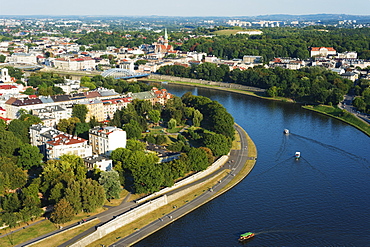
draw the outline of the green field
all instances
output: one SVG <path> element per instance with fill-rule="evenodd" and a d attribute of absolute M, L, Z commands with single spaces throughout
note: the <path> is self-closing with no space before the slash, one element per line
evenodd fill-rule
<path fill-rule="evenodd" d="M 39 223 L 30 227 L 28 227 L 17 232 L 11 234 L 2 238 L 0 238 L 0 246 L 4 247 L 9 246 L 13 246 L 19 244 L 50 232 L 58 229 L 55 225 L 48 220 Z M 7 232 L 11 231 L 8 228 Z M 4 230 L 2 230 L 2 234 Z"/>

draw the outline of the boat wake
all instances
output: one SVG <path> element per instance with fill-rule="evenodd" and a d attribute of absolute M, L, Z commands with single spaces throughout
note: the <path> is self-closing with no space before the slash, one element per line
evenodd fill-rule
<path fill-rule="evenodd" d="M 275 162 L 279 160 L 280 160 L 280 159 L 284 152 L 285 154 L 286 150 L 287 142 L 288 135 L 284 135 L 282 139 L 282 144 L 280 146 L 279 150 L 277 152 Z"/>
<path fill-rule="evenodd" d="M 316 140 L 309 138 L 296 134 L 290 133 L 291 136 L 298 137 L 298 138 L 313 142 L 319 145 L 329 149 L 333 151 L 340 152 L 338 153 L 344 154 L 348 157 L 355 160 L 359 163 L 361 163 L 363 164 L 365 168 L 370 169 L 370 161 L 365 158 L 355 155 L 342 149 L 335 146 L 334 146 L 320 142 Z M 361 161 L 363 162 L 358 162 Z"/>
<path fill-rule="evenodd" d="M 276 230 L 269 230 L 257 232 L 255 232 L 255 235 L 265 234 L 272 233 L 290 232 L 294 232 L 295 233 L 299 232 L 303 232 L 305 231 L 301 231 L 296 229 L 278 229 Z"/>
<path fill-rule="evenodd" d="M 278 163 L 264 171 L 258 174 L 251 176 L 251 178 L 253 178 L 261 176 L 261 175 L 265 174 L 273 169 L 278 166 L 285 163 L 293 158 L 291 157 L 289 157 L 289 158 Z"/>

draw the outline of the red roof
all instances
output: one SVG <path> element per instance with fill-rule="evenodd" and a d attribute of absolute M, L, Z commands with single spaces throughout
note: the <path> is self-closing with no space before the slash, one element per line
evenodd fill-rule
<path fill-rule="evenodd" d="M 4 120 L 6 122 L 11 120 L 12 119 L 0 117 L 0 119 Z"/>
<path fill-rule="evenodd" d="M 320 51 L 322 49 L 327 49 L 329 51 L 337 51 L 332 47 L 311 47 L 311 51 Z"/>
<path fill-rule="evenodd" d="M 111 102 L 109 103 L 116 104 L 120 102 L 118 101 L 121 101 L 127 103 L 132 101 L 132 98 L 131 97 L 128 97 L 124 98 L 112 99 L 102 100 L 103 103 Z"/>
<path fill-rule="evenodd" d="M 82 93 L 84 94 L 86 98 L 92 98 L 101 97 L 100 93 L 96 91 L 88 91 L 90 92 L 86 92 Z"/>
<path fill-rule="evenodd" d="M 69 145 L 81 143 L 87 142 L 87 140 L 79 137 L 66 134 L 59 134 L 50 141 L 46 142 L 49 144 L 53 146 L 64 145 Z"/>
<path fill-rule="evenodd" d="M 13 88 L 18 88 L 16 86 L 12 85 L 0 85 L 0 89 L 9 90 Z"/>

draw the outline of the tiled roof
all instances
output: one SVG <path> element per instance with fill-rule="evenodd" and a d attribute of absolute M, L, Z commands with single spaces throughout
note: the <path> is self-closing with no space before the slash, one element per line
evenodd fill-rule
<path fill-rule="evenodd" d="M 36 104 L 42 104 L 42 101 L 41 100 L 37 98 L 38 99 L 15 99 L 17 100 L 13 102 L 12 105 L 17 106 L 33 105 Z"/>
<path fill-rule="evenodd" d="M 337 51 L 332 47 L 311 47 L 311 51 L 320 51 L 322 49 L 327 49 L 329 51 Z"/>
<path fill-rule="evenodd" d="M 99 92 L 95 91 L 91 91 L 89 92 L 85 92 L 83 93 L 86 98 L 92 98 L 101 97 L 101 94 Z"/>
<path fill-rule="evenodd" d="M 79 137 L 66 134 L 59 134 L 50 141 L 46 142 L 49 144 L 53 146 L 64 145 L 70 145 L 87 142 L 87 140 Z"/>

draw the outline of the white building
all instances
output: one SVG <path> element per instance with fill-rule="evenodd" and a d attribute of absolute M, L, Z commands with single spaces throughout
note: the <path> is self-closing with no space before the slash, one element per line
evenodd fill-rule
<path fill-rule="evenodd" d="M 121 148 L 126 148 L 126 132 L 120 128 L 109 126 L 105 127 L 97 127 L 90 129 L 89 134 L 89 142 L 93 149 L 93 154 L 105 155 L 109 156 L 114 149 Z"/>
<path fill-rule="evenodd" d="M 33 64 L 37 64 L 37 55 L 33 53 L 14 53 L 9 57 L 7 57 L 5 62 L 14 63 L 20 63 Z"/>
<path fill-rule="evenodd" d="M 51 127 L 45 126 L 40 124 L 36 124 L 31 126 L 29 130 L 30 140 L 30 144 L 39 148 L 41 153 L 46 157 L 46 142 L 50 140 L 58 135 L 64 133 Z"/>
<path fill-rule="evenodd" d="M 127 105 L 131 103 L 132 99 L 129 97 L 125 98 L 111 99 L 106 100 L 102 100 L 103 104 L 104 112 L 104 118 L 107 119 L 113 119 L 115 112 L 122 109 L 127 107 Z"/>
<path fill-rule="evenodd" d="M 330 55 L 336 55 L 336 50 L 332 47 L 311 47 L 310 50 L 310 55 L 311 57 L 315 56 L 319 56 L 326 57 Z"/>
<path fill-rule="evenodd" d="M 49 159 L 58 159 L 62 155 L 67 154 L 76 155 L 80 157 L 86 157 L 92 155 L 92 147 L 88 144 L 88 140 L 75 136 L 70 135 L 65 133 L 63 133 L 54 137 L 49 141 L 46 142 L 46 157 L 49 161 Z"/>
<path fill-rule="evenodd" d="M 248 55 L 244 55 L 243 58 L 243 63 L 251 63 L 253 64 L 262 63 L 262 56 L 256 56 Z"/>
<path fill-rule="evenodd" d="M 113 166 L 113 163 L 111 159 L 107 159 L 106 157 L 95 155 L 87 157 L 84 158 L 84 163 L 88 170 L 91 170 L 95 167 L 103 171 L 108 171 L 112 170 Z"/>
<path fill-rule="evenodd" d="M 72 108 L 64 108 L 58 105 L 52 105 L 54 106 L 49 106 L 42 108 L 32 110 L 32 114 L 39 117 L 44 123 L 45 126 L 48 126 L 53 127 L 57 125 L 61 119 L 67 119 L 71 117 L 72 113 Z"/>
<path fill-rule="evenodd" d="M 352 59 L 357 59 L 357 52 L 353 52 L 347 51 L 346 52 L 340 53 L 338 53 L 337 58 L 341 58 Z"/>
<path fill-rule="evenodd" d="M 237 34 L 241 34 L 256 35 L 262 35 L 263 32 L 259 30 L 248 30 L 246 31 L 241 31 L 237 32 Z"/>
<path fill-rule="evenodd" d="M 55 87 L 60 87 L 66 94 L 70 94 L 72 92 L 77 92 L 80 87 L 80 82 L 79 80 L 75 80 L 65 79 L 65 83 L 55 84 Z"/>
<path fill-rule="evenodd" d="M 55 68 L 65 70 L 95 70 L 95 65 L 96 67 L 95 61 L 94 59 L 87 57 L 82 57 L 80 58 L 73 58 L 69 59 L 61 58 L 56 59 L 53 61 L 54 65 Z"/>

